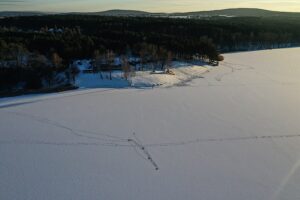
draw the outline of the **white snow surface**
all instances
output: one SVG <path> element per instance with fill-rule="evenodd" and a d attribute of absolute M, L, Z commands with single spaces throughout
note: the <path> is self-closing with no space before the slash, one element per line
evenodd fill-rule
<path fill-rule="evenodd" d="M 101 79 L 100 73 L 81 73 L 76 77 L 76 81 L 75 83 L 78 87 L 83 88 L 120 88 L 129 87 L 130 85 L 130 83 L 126 80 L 123 77 L 123 72 L 119 71 L 113 71 L 112 74 L 112 80 L 109 79 L 109 72 L 102 72 L 102 77 Z"/>
<path fill-rule="evenodd" d="M 140 71 L 136 72 L 136 76 L 130 78 L 130 85 L 133 87 L 148 87 L 155 86 L 168 87 L 184 85 L 189 82 L 195 79 L 199 78 L 203 78 L 203 74 L 209 71 L 209 66 L 191 65 L 193 64 L 188 63 L 178 62 L 174 62 L 173 64 L 173 68 L 170 70 L 175 74 L 173 75 L 172 75 L 164 73 L 149 73 L 149 71 L 144 72 Z"/>
<path fill-rule="evenodd" d="M 102 79 L 99 73 L 80 73 L 76 78 L 76 85 L 82 88 L 119 88 L 134 87 L 138 88 L 145 87 L 169 87 L 181 85 L 184 85 L 190 82 L 194 79 L 198 78 L 202 78 L 202 75 L 208 71 L 210 67 L 203 63 L 199 63 L 195 64 L 183 62 L 173 62 L 172 65 L 173 66 L 171 70 L 175 75 L 166 74 L 164 71 L 156 71 L 153 73 L 150 71 L 137 71 L 134 76 L 130 77 L 126 81 L 122 71 L 112 71 L 112 80 L 109 79 L 109 72 L 102 72 Z M 80 63 L 85 63 L 84 61 L 80 61 Z M 84 70 L 81 67 L 80 70 Z"/>
<path fill-rule="evenodd" d="M 85 60 L 77 60 L 75 61 L 75 65 L 77 66 L 80 71 L 87 70 L 88 70 L 92 69 L 91 60 L 87 59 L 83 59 Z"/>
<path fill-rule="evenodd" d="M 132 88 L 120 89 L 84 89 L 55 94 L 37 95 L 0 99 L 0 200 L 63 200 L 67 199 L 78 200 L 86 199 L 125 200 L 141 199 L 146 200 L 160 199 L 165 200 L 298 200 L 300 196 L 300 122 L 300 68 L 298 59 L 300 52 L 300 48 L 285 49 L 229 54 L 225 54 L 225 60 L 220 67 L 213 68 L 200 79 L 194 79 L 191 84 L 183 87 L 144 89 Z"/>

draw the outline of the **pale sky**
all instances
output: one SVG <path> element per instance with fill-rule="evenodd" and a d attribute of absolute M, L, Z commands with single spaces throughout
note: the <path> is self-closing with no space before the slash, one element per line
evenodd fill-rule
<path fill-rule="evenodd" d="M 50 11 L 59 12 L 82 11 L 102 11 L 112 9 L 121 9 L 140 10 L 154 12 L 178 12 L 195 11 L 210 10 L 228 8 L 260 8 L 272 10 L 300 12 L 300 0 L 0 0 L 0 11 Z"/>

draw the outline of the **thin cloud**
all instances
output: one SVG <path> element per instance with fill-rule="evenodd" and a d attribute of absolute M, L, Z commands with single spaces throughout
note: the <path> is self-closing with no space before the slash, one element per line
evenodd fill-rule
<path fill-rule="evenodd" d="M 0 0 L 0 5 L 17 5 L 21 3 L 25 3 L 25 1 L 19 0 L 9 0 L 11 1 L 4 0 Z"/>
<path fill-rule="evenodd" d="M 18 0 L 9 0 L 11 1 L 4 0 L 0 0 L 0 3 L 22 3 L 26 1 Z"/>
<path fill-rule="evenodd" d="M 24 6 L 27 2 L 26 2 L 23 0 L 0 0 L 0 6 L 4 8 L 8 8 L 13 7 L 15 8 Z"/>

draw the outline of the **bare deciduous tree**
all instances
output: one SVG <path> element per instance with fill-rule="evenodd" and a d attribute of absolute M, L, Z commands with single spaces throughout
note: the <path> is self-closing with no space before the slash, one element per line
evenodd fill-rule
<path fill-rule="evenodd" d="M 122 58 L 122 66 L 123 74 L 125 79 L 128 80 L 128 78 L 130 75 L 131 70 L 128 60 L 124 55 Z"/>
<path fill-rule="evenodd" d="M 108 50 L 107 53 L 108 68 L 109 72 L 109 79 L 112 80 L 112 68 L 114 64 L 115 56 L 114 52 L 112 50 Z"/>
<path fill-rule="evenodd" d="M 166 64 L 166 73 L 170 73 L 170 70 L 172 63 L 173 56 L 171 51 L 168 51 L 167 59 Z"/>
<path fill-rule="evenodd" d="M 97 50 L 94 53 L 94 65 L 93 63 L 94 71 L 95 71 L 99 72 L 101 80 L 102 78 L 103 80 L 102 67 L 104 60 L 104 56 L 99 52 L 101 51 Z"/>
<path fill-rule="evenodd" d="M 54 67 L 58 69 L 59 68 L 62 66 L 62 59 L 57 53 L 53 53 L 52 56 L 51 62 L 52 61 Z"/>

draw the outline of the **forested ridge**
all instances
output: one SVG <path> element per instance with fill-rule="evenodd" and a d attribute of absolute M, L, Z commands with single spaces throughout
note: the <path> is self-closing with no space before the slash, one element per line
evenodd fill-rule
<path fill-rule="evenodd" d="M 43 45 L 46 44 L 58 49 L 62 46 L 66 49 L 70 46 L 68 39 L 74 39 L 71 37 L 76 37 L 78 41 L 72 41 L 74 45 L 84 48 L 83 52 L 92 53 L 95 48 L 101 46 L 115 50 L 117 52 L 123 52 L 128 45 L 133 48 L 142 42 L 163 46 L 175 52 L 187 53 L 199 50 L 198 44 L 203 36 L 212 40 L 221 52 L 230 51 L 235 51 L 246 50 L 245 46 L 253 45 L 259 48 L 267 48 L 278 45 L 291 44 L 298 44 L 300 41 L 300 19 L 296 18 L 281 18 L 245 17 L 231 18 L 217 17 L 206 19 L 183 19 L 128 17 L 108 17 L 76 15 L 52 15 L 50 16 L 43 16 L 23 17 L 7 18 L 0 20 L 0 27 L 13 28 L 17 29 L 7 32 L 1 31 L 1 38 L 6 39 L 8 36 L 11 41 L 22 41 L 30 48 L 36 50 L 45 51 L 49 46 Z M 45 34 L 45 32 L 37 32 L 46 29 L 55 28 L 66 29 L 63 34 Z M 78 30 L 79 35 L 74 35 L 74 29 Z M 43 43 L 40 45 L 35 43 Z M 24 31 L 19 32 L 20 29 Z"/>

